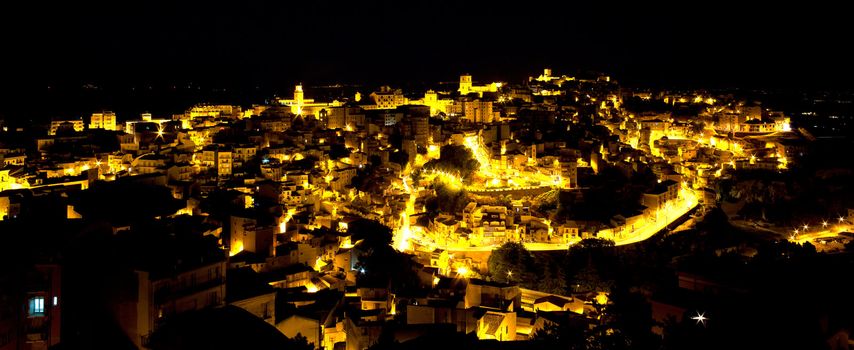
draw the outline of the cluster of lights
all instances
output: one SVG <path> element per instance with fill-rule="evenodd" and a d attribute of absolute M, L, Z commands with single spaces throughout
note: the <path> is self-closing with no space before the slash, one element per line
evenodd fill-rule
<path fill-rule="evenodd" d="M 804 223 L 802 226 L 794 228 L 791 235 L 789 236 L 789 240 L 794 241 L 798 239 L 799 234 L 807 235 L 810 227 L 809 224 Z M 827 220 L 823 220 L 820 224 L 822 230 L 827 230 L 831 223 Z M 843 225 L 845 218 L 840 215 L 837 219 L 839 225 Z M 815 231 L 814 234 L 823 232 L 821 231 Z"/>

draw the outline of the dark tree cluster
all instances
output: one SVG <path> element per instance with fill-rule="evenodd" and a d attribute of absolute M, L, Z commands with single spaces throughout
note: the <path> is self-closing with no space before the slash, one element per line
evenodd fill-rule
<path fill-rule="evenodd" d="M 359 272 L 356 283 L 361 286 L 387 288 L 396 293 L 421 289 L 420 281 L 414 272 L 414 265 L 410 256 L 399 252 L 391 246 L 392 238 L 392 230 L 378 222 L 371 220 L 362 219 L 348 224 L 348 232 L 352 237 L 353 241 L 362 241 L 355 247 L 359 252 L 358 261 L 356 267 Z"/>
<path fill-rule="evenodd" d="M 453 189 L 441 183 L 437 183 L 435 186 L 435 191 L 436 195 L 427 199 L 425 203 L 427 211 L 434 215 L 440 212 L 453 214 L 461 212 L 462 210 L 471 200 L 467 191 L 463 189 Z"/>
<path fill-rule="evenodd" d="M 428 170 L 437 170 L 459 175 L 462 179 L 468 179 L 480 166 L 479 162 L 473 158 L 471 151 L 467 147 L 456 145 L 445 145 L 440 150 L 440 158 L 431 160 L 424 164 L 423 169 Z"/>

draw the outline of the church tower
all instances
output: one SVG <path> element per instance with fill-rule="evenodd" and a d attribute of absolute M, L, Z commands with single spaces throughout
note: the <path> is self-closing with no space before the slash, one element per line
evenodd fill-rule
<path fill-rule="evenodd" d="M 304 104 L 304 94 L 301 82 L 300 84 L 296 85 L 294 93 L 294 101 L 296 105 L 301 106 Z"/>
<path fill-rule="evenodd" d="M 460 76 L 459 90 L 460 94 L 464 95 L 468 94 L 471 90 L 472 84 L 472 76 L 468 74 L 465 74 Z"/>

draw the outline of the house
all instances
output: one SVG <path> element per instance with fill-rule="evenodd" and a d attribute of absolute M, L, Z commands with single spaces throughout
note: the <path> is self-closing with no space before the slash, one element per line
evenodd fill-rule
<path fill-rule="evenodd" d="M 269 284 L 277 288 L 307 287 L 313 274 L 314 270 L 310 267 L 304 264 L 293 264 L 293 265 L 283 268 L 263 273 L 262 278 Z"/>
<path fill-rule="evenodd" d="M 186 312 L 224 305 L 226 294 L 225 278 L 227 265 L 223 252 L 218 247 L 216 238 L 212 236 L 205 236 L 193 239 L 178 240 L 175 236 L 131 230 L 119 233 L 117 237 L 118 243 L 133 264 L 133 270 L 121 269 L 114 272 L 118 275 L 110 279 L 117 286 L 107 290 L 120 290 L 126 297 L 109 299 L 108 306 L 118 322 L 120 328 L 137 347 L 144 347 L 148 345 L 149 338 L 165 320 Z M 158 249 L 170 245 L 176 248 L 165 251 Z M 149 254 L 157 250 L 159 254 Z M 184 245 L 193 246 L 192 250 Z"/>
<path fill-rule="evenodd" d="M 249 267 L 233 269 L 228 271 L 228 277 L 226 285 L 228 292 L 226 300 L 227 304 L 236 306 L 245 310 L 270 324 L 274 324 L 275 318 L 276 292 L 269 284 L 265 283 L 259 274 Z"/>
<path fill-rule="evenodd" d="M 515 312 L 504 312 L 492 310 L 481 310 L 479 309 L 475 311 L 475 319 L 477 319 L 477 329 L 476 334 L 479 339 L 492 339 L 502 341 L 515 340 L 516 334 L 516 316 Z"/>
<path fill-rule="evenodd" d="M 61 331 L 62 311 L 60 302 L 62 298 L 61 287 L 61 267 L 56 264 L 34 264 L 18 271 L 3 271 L 0 275 L 0 329 L 0 349 L 46 349 L 59 345 L 61 338 Z"/>

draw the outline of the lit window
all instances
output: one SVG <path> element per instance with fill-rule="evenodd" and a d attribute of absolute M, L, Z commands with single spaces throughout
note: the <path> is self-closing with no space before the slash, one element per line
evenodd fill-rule
<path fill-rule="evenodd" d="M 43 296 L 37 296 L 29 299 L 29 316 L 43 316 L 45 311 L 44 298 Z"/>

